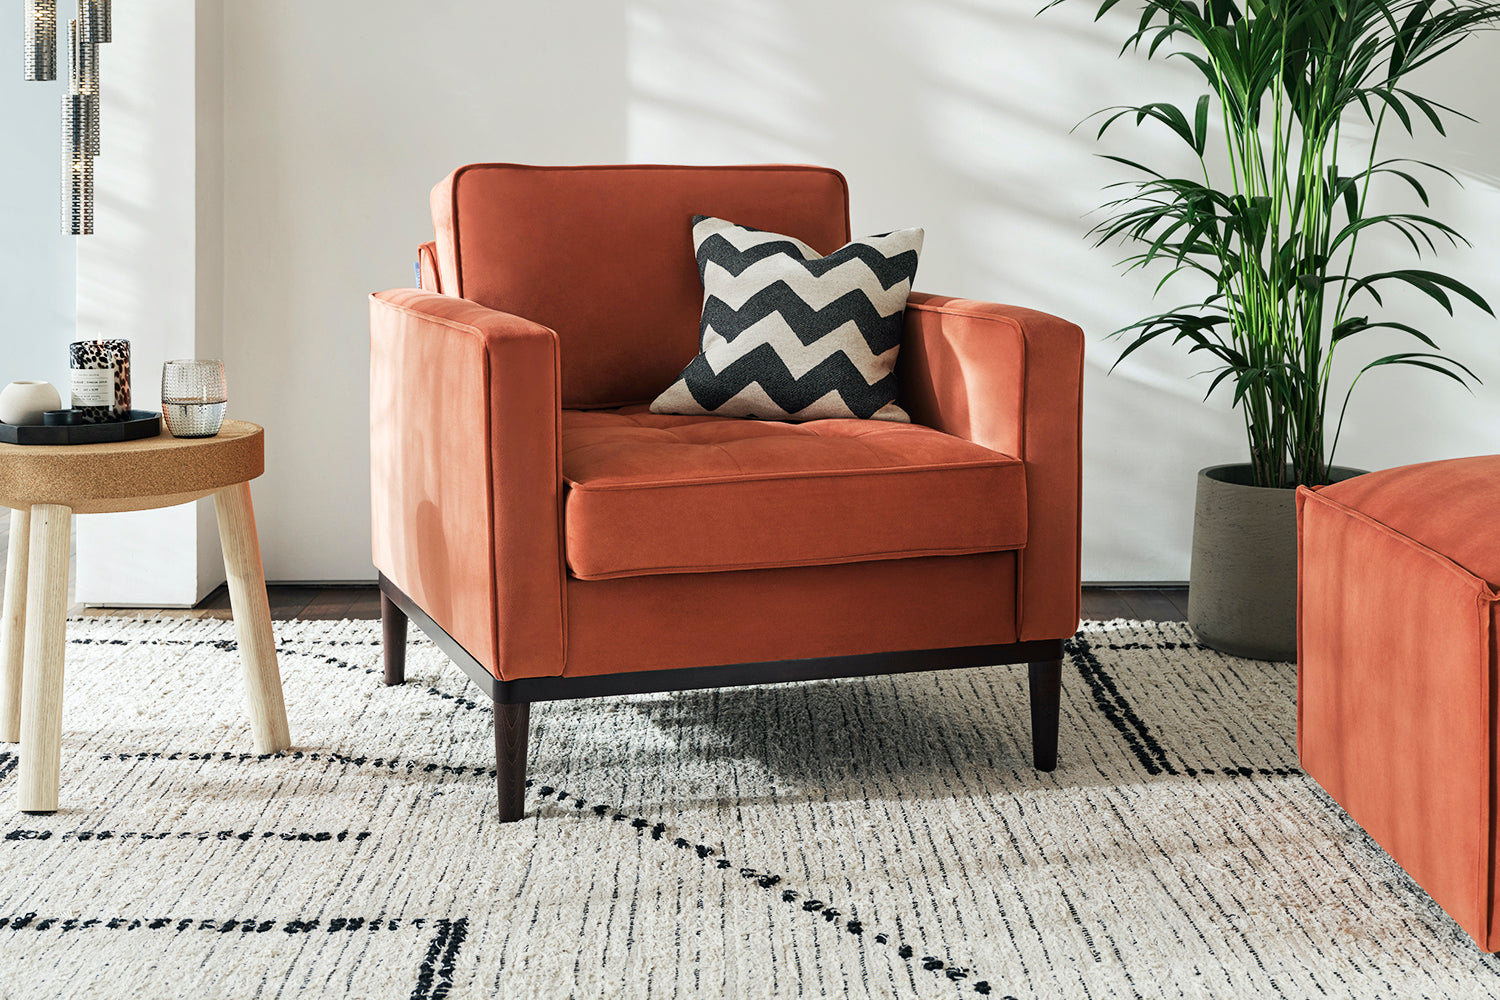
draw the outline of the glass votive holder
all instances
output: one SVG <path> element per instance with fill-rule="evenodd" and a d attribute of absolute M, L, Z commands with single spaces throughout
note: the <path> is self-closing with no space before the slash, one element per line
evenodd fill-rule
<path fill-rule="evenodd" d="M 163 419 L 171 435 L 182 438 L 210 437 L 219 433 L 227 405 L 227 384 L 222 360 L 168 360 L 163 366 L 161 396 Z"/>
<path fill-rule="evenodd" d="M 74 342 L 69 345 L 70 369 L 70 406 L 79 412 L 79 420 L 84 423 L 102 423 L 129 419 L 131 401 L 130 341 L 122 339 L 98 339 Z"/>

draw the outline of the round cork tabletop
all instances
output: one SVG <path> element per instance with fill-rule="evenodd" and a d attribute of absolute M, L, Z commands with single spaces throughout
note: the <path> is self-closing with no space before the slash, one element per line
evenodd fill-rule
<path fill-rule="evenodd" d="M 35 504 L 56 504 L 70 507 L 76 513 L 116 512 L 170 506 L 207 496 L 225 487 L 252 480 L 264 472 L 264 436 L 262 427 L 246 421 L 225 420 L 218 436 L 205 438 L 174 438 L 164 429 L 159 437 L 122 442 L 65 446 L 26 446 L 0 443 L 0 505 L 14 509 L 28 509 Z"/>

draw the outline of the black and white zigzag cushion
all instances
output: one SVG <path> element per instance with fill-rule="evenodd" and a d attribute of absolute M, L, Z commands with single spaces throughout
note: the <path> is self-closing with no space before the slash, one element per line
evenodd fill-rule
<path fill-rule="evenodd" d="M 701 351 L 677 380 L 651 404 L 652 413 L 705 414 L 798 421 L 857 417 L 909 422 L 909 416 L 896 404 L 897 380 L 894 370 L 902 333 L 904 306 L 912 287 L 924 234 L 922 229 L 907 229 L 854 241 L 824 257 L 797 239 L 696 215 L 692 233 L 705 298 L 700 329 Z"/>

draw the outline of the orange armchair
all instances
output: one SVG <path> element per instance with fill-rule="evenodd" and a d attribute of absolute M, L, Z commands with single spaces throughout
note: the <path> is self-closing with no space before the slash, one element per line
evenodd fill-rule
<path fill-rule="evenodd" d="M 1062 642 L 1078 624 L 1082 331 L 1061 319 L 1025 309 L 918 294 L 910 296 L 898 369 L 911 425 L 846 419 L 793 423 L 650 414 L 647 405 L 697 352 L 701 291 L 690 236 L 691 217 L 703 213 L 798 237 L 824 254 L 849 241 L 847 187 L 839 172 L 807 166 L 668 167 L 664 166 L 542 167 L 484 163 L 455 170 L 431 194 L 437 239 L 421 248 L 422 287 L 371 296 L 373 557 L 381 579 L 386 683 L 402 683 L 407 621 L 412 618 L 494 701 L 500 820 L 522 817 L 529 704 L 534 701 L 1028 662 L 1035 767 L 1055 768 Z"/>

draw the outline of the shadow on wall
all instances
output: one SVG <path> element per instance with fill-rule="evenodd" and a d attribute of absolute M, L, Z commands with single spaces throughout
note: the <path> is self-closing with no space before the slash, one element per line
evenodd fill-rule
<path fill-rule="evenodd" d="M 1027 4 L 842 2 L 807 5 L 790 1 L 721 4 L 702 14 L 684 0 L 636 0 L 629 9 L 630 151 L 632 160 L 723 162 L 786 159 L 831 164 L 849 176 L 855 234 L 919 224 L 929 231 L 917 287 L 921 290 L 1032 306 L 1078 321 L 1089 335 L 1085 416 L 1085 577 L 1095 579 L 1184 579 L 1186 570 L 1193 471 L 1236 446 L 1237 423 L 1228 413 L 1202 411 L 1201 388 L 1187 379 L 1199 366 L 1175 355 L 1125 366 L 1108 381 L 1103 376 L 1119 349 L 1101 336 L 1149 310 L 1149 286 L 1117 277 L 1114 251 L 1095 251 L 1085 239 L 1104 185 L 1118 178 L 1098 153 L 1091 127 L 1071 127 L 1121 92 L 1116 24 L 1100 29 L 1083 3 L 1038 18 Z M 1181 88 L 1184 74 L 1170 66 L 1144 65 L 1132 85 L 1140 95 Z M 1167 140 L 1145 135 L 1151 154 L 1168 163 L 1183 159 Z"/>
<path fill-rule="evenodd" d="M 1106 333 L 1194 297 L 1182 286 L 1152 297 L 1157 274 L 1120 274 L 1120 247 L 1094 248 L 1086 237 L 1110 184 L 1127 177 L 1126 169 L 1096 155 L 1109 151 L 1187 175 L 1197 167 L 1179 140 L 1157 129 L 1122 130 L 1102 146 L 1093 124 L 1072 127 L 1107 105 L 1167 99 L 1190 106 L 1201 90 L 1187 61 L 1118 54 L 1134 27 L 1134 5 L 1122 4 L 1096 24 L 1093 0 L 1074 0 L 1037 17 L 1042 0 L 942 1 L 914 4 L 891 0 L 735 0 L 706 8 L 689 0 L 632 0 L 627 12 L 630 159 L 642 162 L 807 161 L 835 166 L 849 177 L 856 234 L 920 224 L 928 233 L 918 284 L 919 290 L 1028 305 L 1067 317 L 1083 326 L 1089 338 L 1085 386 L 1084 571 L 1085 580 L 1179 580 L 1187 578 L 1195 472 L 1204 465 L 1244 460 L 1243 422 L 1222 393 L 1205 404 L 1205 364 L 1168 345 L 1146 348 L 1105 378 L 1122 347 Z M 1414 371 L 1387 375 L 1356 396 L 1339 459 L 1369 468 L 1495 449 L 1500 430 L 1500 402 L 1489 388 L 1475 396 Z M 1498 121 L 1446 141 L 1419 134 L 1415 154 L 1458 166 L 1475 179 L 1443 205 L 1444 217 L 1462 222 L 1476 250 L 1443 254 L 1442 267 L 1500 300 L 1500 287 L 1487 264 L 1500 249 Z M 1416 303 L 1400 302 L 1401 316 L 1420 315 L 1442 345 L 1481 372 L 1497 375 L 1494 322 L 1472 310 L 1452 321 Z M 1463 106 L 1481 92 L 1475 80 L 1500 81 L 1500 40 L 1484 36 L 1431 82 L 1435 97 Z M 1400 247 L 1372 252 L 1372 270 Z M 1375 337 L 1362 351 L 1397 349 Z"/>
<path fill-rule="evenodd" d="M 1075 48 L 1083 67 L 1112 61 L 1113 50 L 1064 17 L 1033 18 L 1010 5 L 1002 11 L 967 4 L 855 0 L 809 5 L 788 0 L 718 4 L 706 12 L 685 0 L 637 0 L 627 16 L 630 59 L 629 151 L 633 161 L 673 158 L 687 162 L 802 161 L 834 165 L 850 179 L 856 233 L 919 224 L 939 236 L 924 249 L 921 287 L 940 293 L 974 295 L 974 287 L 1002 282 L 1019 297 L 1043 308 L 1078 307 L 1078 275 L 1054 266 L 1071 260 L 1097 198 L 1097 185 L 1077 189 L 1068 183 L 1096 152 L 1087 130 L 1068 132 L 1109 89 L 1093 69 L 1058 87 L 1059 47 Z M 937 277 L 958 287 L 935 287 Z"/>
<path fill-rule="evenodd" d="M 95 163 L 96 234 L 79 238 L 77 322 L 80 337 L 123 337 L 132 340 L 132 396 L 137 408 L 155 408 L 159 395 L 161 366 L 169 351 L 176 357 L 193 341 L 196 324 L 194 250 L 178 238 L 195 226 L 194 113 L 191 61 L 171 57 L 170 48 L 186 43 L 179 20 L 163 8 L 146 5 L 121 21 L 118 42 L 100 48 L 101 73 L 105 82 L 100 128 L 100 155 Z M 127 46 L 129 59 L 116 55 Z M 143 259 L 166 266 L 143 266 Z"/>

